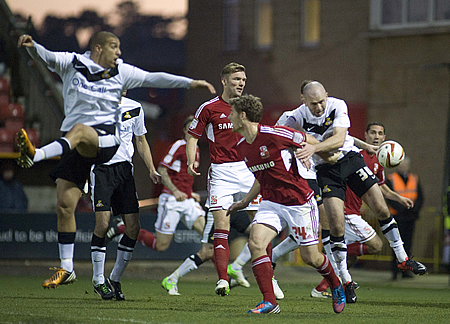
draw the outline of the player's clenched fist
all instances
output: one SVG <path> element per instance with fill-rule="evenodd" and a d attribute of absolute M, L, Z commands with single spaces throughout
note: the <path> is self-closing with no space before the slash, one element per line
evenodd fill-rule
<path fill-rule="evenodd" d="M 33 47 L 34 45 L 33 39 L 32 36 L 25 34 L 26 35 L 21 35 L 18 40 L 18 46 L 19 48 L 23 46 L 26 47 Z"/>

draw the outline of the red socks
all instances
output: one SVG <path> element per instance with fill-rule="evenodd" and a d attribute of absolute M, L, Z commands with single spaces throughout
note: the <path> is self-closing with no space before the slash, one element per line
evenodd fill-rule
<path fill-rule="evenodd" d="M 369 254 L 367 245 L 363 243 L 353 243 L 348 245 L 347 246 L 347 252 L 349 256 L 356 256 L 365 255 Z"/>
<path fill-rule="evenodd" d="M 157 241 L 155 236 L 150 232 L 146 230 L 142 229 L 140 229 L 139 236 L 138 234 L 137 242 L 141 243 L 141 244 L 154 250 L 156 250 L 156 243 Z"/>
<path fill-rule="evenodd" d="M 339 286 L 340 284 L 339 278 L 336 275 L 326 255 L 324 255 L 324 261 L 322 265 L 318 268 L 316 269 L 326 280 L 331 288 L 333 289 Z"/>
<path fill-rule="evenodd" d="M 273 289 L 272 280 L 273 273 L 272 264 L 271 260 L 267 254 L 256 259 L 252 263 L 252 268 L 254 275 L 259 287 L 261 292 L 263 295 L 263 300 L 272 303 L 273 305 L 277 305 L 277 302 L 274 293 Z"/>
<path fill-rule="evenodd" d="M 229 259 L 229 254 L 230 254 L 228 241 L 228 237 L 229 231 L 225 230 L 216 229 L 214 232 L 214 241 L 213 239 L 215 265 L 218 275 L 219 279 L 228 280 L 227 270 Z"/>

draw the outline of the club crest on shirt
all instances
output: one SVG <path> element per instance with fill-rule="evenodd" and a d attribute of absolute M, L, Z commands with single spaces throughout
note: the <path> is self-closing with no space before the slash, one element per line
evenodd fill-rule
<path fill-rule="evenodd" d="M 331 126 L 333 123 L 333 121 L 331 117 L 327 117 L 324 124 L 326 126 Z"/>
<path fill-rule="evenodd" d="M 262 146 L 258 149 L 260 149 L 260 155 L 262 159 L 265 159 L 270 157 L 269 151 L 268 150 L 266 146 Z"/>
<path fill-rule="evenodd" d="M 379 168 L 379 164 L 378 163 L 374 163 L 373 168 L 373 172 L 376 173 L 377 173 Z"/>
<path fill-rule="evenodd" d="M 111 78 L 111 76 L 109 72 L 110 71 L 105 70 L 102 74 L 101 76 L 103 79 L 107 79 Z"/>

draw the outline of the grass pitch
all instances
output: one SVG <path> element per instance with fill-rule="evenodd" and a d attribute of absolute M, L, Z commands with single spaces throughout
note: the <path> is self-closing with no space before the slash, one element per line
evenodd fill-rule
<path fill-rule="evenodd" d="M 53 290 L 44 290 L 39 284 L 53 273 L 40 271 L 36 274 L 36 266 L 29 267 L 25 270 L 11 273 L 0 266 L 0 280 L 2 288 L 0 295 L 0 322 L 5 323 L 216 323 L 382 323 L 408 322 L 445 323 L 450 317 L 450 286 L 446 275 L 427 275 L 410 279 L 390 280 L 390 273 L 381 271 L 353 270 L 353 279 L 359 283 L 361 288 L 357 290 L 358 300 L 356 304 L 348 304 L 342 314 L 334 314 L 330 299 L 317 299 L 309 297 L 310 290 L 322 279 L 313 269 L 305 268 L 279 266 L 275 273 L 285 294 L 285 299 L 279 301 L 281 313 L 277 315 L 259 315 L 247 314 L 247 311 L 261 301 L 262 297 L 251 272 L 251 268 L 246 266 L 244 271 L 249 277 L 251 288 L 236 287 L 231 290 L 230 296 L 220 297 L 214 294 L 216 275 L 213 267 L 209 264 L 203 265 L 197 273 L 193 272 L 180 280 L 178 286 L 181 296 L 170 296 L 160 287 L 161 280 L 175 269 L 179 262 L 142 263 L 127 270 L 128 274 L 122 279 L 122 288 L 127 301 L 122 302 L 101 300 L 93 291 L 88 262 L 83 268 L 76 264 L 78 279 L 74 284 L 60 287 Z"/>

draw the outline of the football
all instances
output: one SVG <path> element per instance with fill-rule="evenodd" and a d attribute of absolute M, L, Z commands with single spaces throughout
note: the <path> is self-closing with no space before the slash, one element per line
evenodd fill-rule
<path fill-rule="evenodd" d="M 393 168 L 397 166 L 404 160 L 405 154 L 403 147 L 398 143 L 394 141 L 384 141 L 379 147 L 376 153 L 379 164 L 386 168 Z"/>

